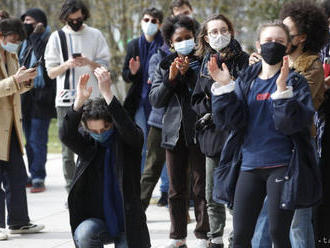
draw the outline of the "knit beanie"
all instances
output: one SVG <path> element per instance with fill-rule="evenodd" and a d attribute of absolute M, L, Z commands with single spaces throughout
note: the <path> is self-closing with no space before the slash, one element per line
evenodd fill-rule
<path fill-rule="evenodd" d="M 35 19 L 37 23 L 39 22 L 43 23 L 46 28 L 47 26 L 47 19 L 46 15 L 41 9 L 37 8 L 32 8 L 28 10 L 21 16 L 21 20 L 24 21 L 25 17 L 28 16 L 29 16 Z"/>

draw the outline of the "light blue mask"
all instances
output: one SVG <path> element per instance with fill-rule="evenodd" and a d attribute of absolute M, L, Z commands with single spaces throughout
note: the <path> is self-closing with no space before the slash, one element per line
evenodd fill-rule
<path fill-rule="evenodd" d="M 18 49 L 19 45 L 20 44 L 10 43 L 12 42 L 7 42 L 7 43 L 5 46 L 1 40 L 1 45 L 3 49 L 10 53 L 16 53 Z"/>
<path fill-rule="evenodd" d="M 146 22 L 142 21 L 142 29 L 144 34 L 147 35 L 152 36 L 156 34 L 158 30 L 158 24 L 155 24 L 150 22 Z"/>
<path fill-rule="evenodd" d="M 189 55 L 192 51 L 194 49 L 195 45 L 194 39 L 193 38 L 191 39 L 182 41 L 174 43 L 174 47 L 175 51 L 179 54 L 185 55 Z"/>
<path fill-rule="evenodd" d="M 101 143 L 104 143 L 108 141 L 112 134 L 113 134 L 114 130 L 113 128 L 112 128 L 108 130 L 99 134 L 92 132 L 88 131 L 92 138 L 93 138 L 97 141 Z"/>

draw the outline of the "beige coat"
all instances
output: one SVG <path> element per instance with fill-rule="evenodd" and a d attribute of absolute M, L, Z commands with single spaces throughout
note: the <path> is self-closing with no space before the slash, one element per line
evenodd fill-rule
<path fill-rule="evenodd" d="M 15 127 L 19 142 L 21 150 L 23 154 L 23 137 L 22 124 L 21 107 L 20 94 L 28 91 L 31 87 L 22 86 L 15 81 L 12 75 L 16 73 L 19 67 L 18 64 L 18 60 L 16 55 L 5 52 L 7 61 L 8 74 L 2 57 L 0 55 L 0 160 L 9 161 L 9 157 L 10 151 L 9 152 L 10 145 L 12 128 Z M 2 49 L 0 46 L 0 52 Z"/>

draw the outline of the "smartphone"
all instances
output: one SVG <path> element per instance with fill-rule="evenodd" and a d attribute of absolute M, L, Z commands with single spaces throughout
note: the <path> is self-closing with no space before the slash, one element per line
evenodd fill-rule
<path fill-rule="evenodd" d="M 81 53 L 73 53 L 72 56 L 74 58 L 81 57 L 82 56 Z"/>
<path fill-rule="evenodd" d="M 325 78 L 329 76 L 330 74 L 330 57 L 325 57 L 324 60 L 323 66 L 324 72 L 324 76 Z"/>
<path fill-rule="evenodd" d="M 30 68 L 36 68 L 43 63 L 41 62 L 43 61 L 39 60 L 35 62 Z"/>

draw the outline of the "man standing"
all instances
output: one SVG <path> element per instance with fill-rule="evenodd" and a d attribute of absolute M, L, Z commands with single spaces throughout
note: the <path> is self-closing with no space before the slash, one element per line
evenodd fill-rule
<path fill-rule="evenodd" d="M 105 244 L 114 243 L 116 248 L 147 248 L 151 246 L 145 215 L 139 198 L 140 192 L 140 176 L 141 151 L 143 144 L 143 135 L 141 131 L 129 117 L 127 113 L 114 96 L 110 88 L 111 82 L 110 75 L 105 68 L 97 68 L 94 72 L 98 80 L 99 90 L 103 97 L 92 100 L 88 100 L 92 92 L 92 88 L 87 86 L 90 75 L 85 74 L 80 78 L 77 88 L 77 95 L 72 109 L 68 112 L 60 129 L 60 139 L 79 156 L 77 170 L 68 198 L 71 228 L 76 248 L 101 247 Z M 81 122 L 83 130 L 78 131 Z"/>
<path fill-rule="evenodd" d="M 47 160 L 47 153 L 48 131 L 51 118 L 56 117 L 55 102 L 56 87 L 55 80 L 50 79 L 47 74 L 44 64 L 44 53 L 48 39 L 50 35 L 50 28 L 47 24 L 47 19 L 46 14 L 40 9 L 34 8 L 29 10 L 21 16 L 21 20 L 23 21 L 27 37 L 24 41 L 18 53 L 20 65 L 27 68 L 36 67 L 37 72 L 37 76 L 34 80 L 34 86 L 32 90 L 21 95 L 22 105 L 23 125 L 26 141 L 26 148 L 29 170 L 31 177 L 28 181 L 28 185 L 32 186 L 31 193 L 43 192 L 45 188 L 44 182 L 46 175 L 45 165 Z"/>
<path fill-rule="evenodd" d="M 144 166 L 146 154 L 146 147 L 148 132 L 148 127 L 147 122 L 151 109 L 151 107 L 148 96 L 151 85 L 148 81 L 149 77 L 148 72 L 149 62 L 152 55 L 156 53 L 158 48 L 164 43 L 159 29 L 163 19 L 163 13 L 159 10 L 155 8 L 148 8 L 143 11 L 141 22 L 141 25 L 143 33 L 140 37 L 132 40 L 127 46 L 127 52 L 124 63 L 122 75 L 124 80 L 127 82 L 132 82 L 133 84 L 130 89 L 124 102 L 124 106 L 128 111 L 132 119 L 142 128 L 144 135 L 144 144 L 142 154 L 141 168 Z"/>
<path fill-rule="evenodd" d="M 82 74 L 93 72 L 96 67 L 103 66 L 108 67 L 110 58 L 109 49 L 105 39 L 100 31 L 83 23 L 90 17 L 89 11 L 85 5 L 79 0 L 66 0 L 60 11 L 59 19 L 66 25 L 60 30 L 52 33 L 46 48 L 45 57 L 46 67 L 50 78 L 56 78 L 57 82 L 56 107 L 57 111 L 58 123 L 59 129 L 62 125 L 64 116 L 67 113 L 75 98 L 75 94 L 77 81 Z M 62 156 L 64 176 L 66 180 L 66 189 L 69 190 L 75 170 L 74 155 L 71 150 L 62 144 Z M 88 84 L 94 89 L 91 98 L 99 97 L 99 92 L 95 76 L 92 74 Z"/>

